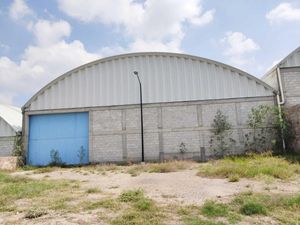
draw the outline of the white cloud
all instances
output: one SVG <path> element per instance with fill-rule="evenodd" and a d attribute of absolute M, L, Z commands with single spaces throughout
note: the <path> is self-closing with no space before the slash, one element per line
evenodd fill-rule
<path fill-rule="evenodd" d="M 69 36 L 71 32 L 71 26 L 67 22 L 62 20 L 53 22 L 54 21 L 42 20 L 38 20 L 31 28 L 36 38 L 37 44 L 41 46 L 48 46 L 54 43 L 56 43 L 63 38 Z"/>
<path fill-rule="evenodd" d="M 66 43 L 65 41 L 61 41 L 48 47 L 30 46 L 26 49 L 23 57 L 21 61 L 17 63 L 6 57 L 0 57 L 0 96 L 11 96 L 8 100 L 12 101 L 15 96 L 23 94 L 32 94 L 47 83 L 63 73 L 82 64 L 93 60 L 99 57 L 98 55 L 89 53 L 85 50 L 83 44 L 79 41 L 74 41 L 70 43 Z"/>
<path fill-rule="evenodd" d="M 280 4 L 279 5 L 266 14 L 266 17 L 272 25 L 274 23 L 288 22 L 292 21 L 296 21 L 300 22 L 300 7 L 296 7 L 290 3 L 285 2 Z"/>
<path fill-rule="evenodd" d="M 9 9 L 9 14 L 12 19 L 17 20 L 21 19 L 26 16 L 34 14 L 32 10 L 28 7 L 25 1 L 26 0 L 14 0 Z"/>
<path fill-rule="evenodd" d="M 253 56 L 250 54 L 260 49 L 259 45 L 253 40 L 250 38 L 246 37 L 246 35 L 240 32 L 227 32 L 225 37 L 220 40 L 221 44 L 225 47 L 224 54 L 225 55 L 229 57 L 230 61 L 231 62 L 237 65 L 244 65 L 252 63 L 254 60 Z"/>
<path fill-rule="evenodd" d="M 198 26 L 203 26 L 208 24 L 213 20 L 215 11 L 214 9 L 206 11 L 203 11 L 200 0 L 167 0 L 163 1 L 155 0 L 147 0 L 141 3 L 131 0 L 104 0 L 100 1 L 86 0 L 68 1 L 70 0 L 58 0 L 59 8 L 66 14 L 83 22 L 96 22 L 107 25 L 113 25 L 122 29 L 119 29 L 134 40 L 129 45 L 129 51 L 161 50 L 172 51 L 180 51 L 181 42 L 184 36 L 183 26 L 185 22 Z"/>
<path fill-rule="evenodd" d="M 71 31 L 70 25 L 65 21 L 55 21 L 38 20 L 37 22 L 32 24 L 32 30 L 38 44 L 29 46 L 25 50 L 20 61 L 21 62 L 15 62 L 7 57 L 0 57 L 0 102 L 12 104 L 15 97 L 25 94 L 25 95 L 32 94 L 53 79 L 65 72 L 84 63 L 94 60 L 100 55 L 87 52 L 81 42 L 77 40 L 71 42 L 67 42 L 63 39 L 69 36 Z"/>
<path fill-rule="evenodd" d="M 84 63 L 94 60 L 99 57 L 97 54 L 88 53 L 80 41 L 75 41 L 68 43 L 62 40 L 52 45 L 47 47 L 33 46 L 29 46 L 25 51 L 22 60 L 18 63 L 17 63 L 6 57 L 0 57 L 0 101 L 6 98 L 5 96 L 10 96 L 6 101 L 12 101 L 13 97 L 24 94 L 32 94 L 53 79 L 65 72 Z"/>

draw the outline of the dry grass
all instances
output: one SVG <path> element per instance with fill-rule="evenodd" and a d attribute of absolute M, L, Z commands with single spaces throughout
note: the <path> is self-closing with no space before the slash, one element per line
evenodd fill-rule
<path fill-rule="evenodd" d="M 197 163 L 190 161 L 169 161 L 167 162 L 156 163 L 134 164 L 127 165 L 107 164 L 101 164 L 91 165 L 83 167 L 74 168 L 73 171 L 85 175 L 94 174 L 98 174 L 105 175 L 109 172 L 114 173 L 128 173 L 132 175 L 133 176 L 137 176 L 141 174 L 142 173 L 163 173 L 174 172 L 187 169 L 195 168 L 197 164 Z M 39 169 L 36 173 L 38 173 Z"/>
<path fill-rule="evenodd" d="M 155 163 L 149 163 L 133 165 L 125 169 L 125 171 L 133 176 L 136 176 L 144 172 L 149 173 L 163 173 L 174 172 L 193 168 L 197 165 L 195 162 L 189 161 L 167 161 L 169 162 Z"/>
<path fill-rule="evenodd" d="M 254 178 L 265 177 L 281 179 L 285 180 L 297 177 L 300 173 L 300 166 L 298 162 L 291 163 L 286 159 L 282 157 L 278 156 L 273 156 L 268 154 L 266 155 L 255 155 L 235 157 L 228 157 L 224 159 L 212 161 L 204 165 L 200 166 L 198 174 L 200 176 L 214 177 L 229 178 L 235 176 L 241 178 Z"/>

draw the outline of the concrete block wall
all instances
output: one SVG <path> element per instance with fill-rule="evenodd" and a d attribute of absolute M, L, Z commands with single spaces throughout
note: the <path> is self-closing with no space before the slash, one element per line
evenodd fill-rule
<path fill-rule="evenodd" d="M 300 104 L 300 67 L 295 67 L 293 68 L 282 68 L 280 69 L 282 78 L 283 88 L 284 93 L 286 101 L 285 106 L 288 107 Z"/>
<path fill-rule="evenodd" d="M 209 142 L 211 134 L 211 125 L 218 109 L 228 116 L 229 120 L 233 126 L 232 136 L 237 142 L 236 148 L 232 149 L 232 153 L 238 153 L 242 151 L 244 144 L 244 135 L 247 131 L 246 123 L 248 118 L 248 115 L 252 108 L 261 104 L 267 104 L 274 105 L 274 97 L 261 97 L 259 98 L 245 98 L 221 100 L 215 100 L 150 104 L 144 105 L 144 135 L 145 157 L 146 161 L 157 161 L 162 159 L 160 155 L 175 154 L 179 154 L 179 146 L 183 141 L 188 152 L 193 153 L 200 153 L 200 148 L 205 147 L 207 156 L 213 155 L 209 148 Z M 90 162 L 100 162 L 141 161 L 141 156 L 140 112 L 139 105 L 127 105 L 129 106 L 99 107 L 90 109 Z"/>
<path fill-rule="evenodd" d="M 0 157 L 5 157 L 12 156 L 12 155 L 14 148 L 14 137 L 0 137 Z"/>

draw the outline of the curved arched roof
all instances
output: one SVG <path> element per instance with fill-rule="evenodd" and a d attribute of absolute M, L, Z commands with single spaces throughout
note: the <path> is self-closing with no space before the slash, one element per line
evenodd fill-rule
<path fill-rule="evenodd" d="M 21 131 L 22 125 L 22 116 L 21 109 L 13 106 L 0 104 L 0 136 L 10 136 L 15 134 L 15 132 Z"/>
<path fill-rule="evenodd" d="M 52 81 L 38 92 L 23 106 L 23 110 L 29 111 L 33 110 L 56 109 L 75 108 L 84 107 L 135 104 L 139 103 L 139 90 L 137 80 L 133 75 L 133 71 L 138 71 L 143 85 L 143 99 L 145 103 L 151 103 L 216 99 L 265 96 L 272 96 L 274 91 L 270 86 L 253 76 L 243 71 L 225 64 L 204 58 L 184 54 L 157 52 L 142 52 L 119 55 L 100 59 L 76 68 L 66 73 Z"/>

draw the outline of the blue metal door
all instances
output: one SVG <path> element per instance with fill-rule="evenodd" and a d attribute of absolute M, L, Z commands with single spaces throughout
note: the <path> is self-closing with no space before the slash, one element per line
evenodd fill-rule
<path fill-rule="evenodd" d="M 27 164 L 34 165 L 48 165 L 56 159 L 60 159 L 62 163 L 70 165 L 77 164 L 86 164 L 89 162 L 88 149 L 88 138 L 89 130 L 88 128 L 89 120 L 87 112 L 82 112 L 78 113 L 65 113 L 57 114 L 33 115 L 29 117 L 29 138 Z"/>

